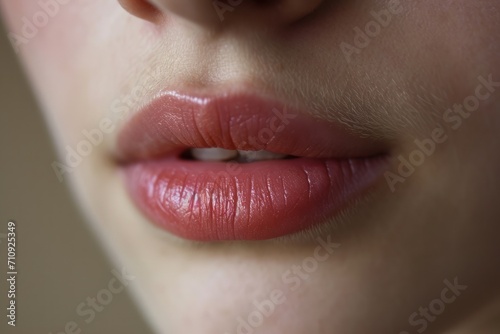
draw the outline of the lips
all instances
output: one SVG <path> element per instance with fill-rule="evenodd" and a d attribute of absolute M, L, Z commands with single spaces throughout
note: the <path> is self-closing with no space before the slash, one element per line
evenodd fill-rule
<path fill-rule="evenodd" d="M 173 234 L 186 239 L 201 241 L 262 240 L 275 238 L 308 229 L 324 222 L 325 217 L 334 217 L 369 191 L 380 177 L 386 163 L 384 152 L 379 143 L 352 134 L 338 124 L 327 122 L 311 117 L 304 111 L 275 100 L 245 93 L 234 93 L 222 95 L 187 95 L 174 92 L 162 92 L 134 115 L 119 134 L 117 142 L 117 155 L 124 173 L 126 185 L 131 197 L 140 210 L 155 224 Z M 197 160 L 208 148 L 221 148 L 229 151 L 216 151 L 225 161 Z M 260 159 L 235 159 L 237 152 L 246 157 L 255 153 Z"/>

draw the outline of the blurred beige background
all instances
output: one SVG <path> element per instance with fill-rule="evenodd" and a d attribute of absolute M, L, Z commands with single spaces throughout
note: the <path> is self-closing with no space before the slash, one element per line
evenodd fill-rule
<path fill-rule="evenodd" d="M 80 215 L 65 184 L 58 182 L 51 167 L 55 155 L 44 122 L 6 36 L 3 25 L 0 29 L 0 99 L 1 103 L 0 122 L 0 313 L 0 333 L 45 334 L 64 333 L 65 324 L 74 320 L 84 333 L 99 334 L 104 333 L 145 334 L 150 332 L 126 292 L 114 295 L 113 299 L 89 324 L 76 311 L 77 306 L 89 297 L 95 297 L 100 290 L 105 288 L 113 277 L 111 271 L 114 267 L 105 256 Z M 15 328 L 7 325 L 6 266 L 6 245 L 7 221 L 13 218 L 17 223 L 17 262 L 18 270 L 17 293 L 17 324 Z"/>

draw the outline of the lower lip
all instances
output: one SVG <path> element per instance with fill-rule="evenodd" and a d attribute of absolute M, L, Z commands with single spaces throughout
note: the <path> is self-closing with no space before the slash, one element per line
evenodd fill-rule
<path fill-rule="evenodd" d="M 243 164 L 227 162 L 210 162 L 186 161 L 175 158 L 137 162 L 124 167 L 126 183 L 131 196 L 143 213 L 157 225 L 171 233 L 185 239 L 200 241 L 261 240 L 276 238 L 291 234 L 314 227 L 329 217 L 334 218 L 361 196 L 366 195 L 380 177 L 386 165 L 386 159 L 382 157 L 343 160 L 298 158 L 294 159 L 266 161 Z"/>

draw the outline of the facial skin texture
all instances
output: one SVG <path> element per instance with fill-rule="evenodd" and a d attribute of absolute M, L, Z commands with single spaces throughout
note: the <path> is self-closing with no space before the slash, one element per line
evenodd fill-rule
<path fill-rule="evenodd" d="M 111 117 L 114 100 L 125 101 L 135 87 L 142 87 L 140 101 L 133 101 L 129 116 L 159 90 L 224 88 L 237 85 L 298 104 L 319 119 L 341 121 L 353 131 L 384 142 L 393 160 L 390 171 L 397 173 L 400 154 L 407 159 L 417 147 L 413 140 L 430 138 L 434 130 L 442 123 L 447 138 L 404 183 L 396 183 L 394 193 L 386 183 L 375 196 L 338 222 L 329 222 L 320 235 L 341 245 L 296 285 L 284 281 L 292 267 L 314 255 L 318 242 L 306 234 L 282 240 L 253 243 L 198 244 L 176 238 L 152 226 L 129 200 L 111 151 L 123 121 L 115 119 L 116 128 L 65 179 L 70 181 L 79 201 L 109 253 L 135 275 L 134 293 L 157 333 L 237 333 L 239 317 L 246 319 L 255 310 L 254 301 L 264 301 L 274 289 L 283 291 L 286 299 L 260 326 L 252 329 L 254 333 L 353 333 L 416 333 L 425 326 L 425 333 L 499 333 L 500 299 L 499 233 L 500 157 L 498 147 L 500 128 L 500 86 L 479 92 L 490 94 L 469 117 L 446 122 L 442 119 L 447 110 L 475 93 L 481 76 L 500 83 L 500 0 L 403 1 L 388 25 L 347 61 L 340 46 L 343 42 L 354 45 L 355 27 L 363 28 L 374 19 L 371 12 L 389 8 L 389 0 L 319 1 L 281 13 L 257 7 L 249 0 L 225 13 L 221 23 L 211 5 L 203 12 L 184 8 L 182 2 L 199 5 L 200 1 L 152 1 L 157 9 L 122 0 L 134 14 L 127 13 L 116 0 L 73 0 L 66 4 L 25 44 L 18 50 L 63 157 L 67 146 L 75 147 L 83 138 L 82 131 L 97 128 L 104 117 Z M 440 297 L 446 281 L 453 282 L 468 286 L 440 315 L 415 323 L 408 322 L 411 315 Z M 23 16 L 31 18 L 40 8 L 36 0 L 0 0 L 9 31 L 22 36 Z M 427 318 L 420 314 L 413 321 Z"/>

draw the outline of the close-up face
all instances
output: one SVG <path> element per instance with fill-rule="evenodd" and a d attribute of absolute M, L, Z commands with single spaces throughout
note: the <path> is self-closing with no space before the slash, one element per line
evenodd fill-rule
<path fill-rule="evenodd" d="M 321 334 L 498 333 L 500 326 L 499 206 L 500 190 L 500 0 L 278 0 L 272 1 L 132 0 L 1 0 L 1 8 L 12 44 L 19 56 L 46 119 L 60 156 L 52 165 L 55 179 L 70 184 L 78 203 L 108 254 L 138 278 L 130 288 L 152 330 L 158 333 L 260 333 Z"/>

